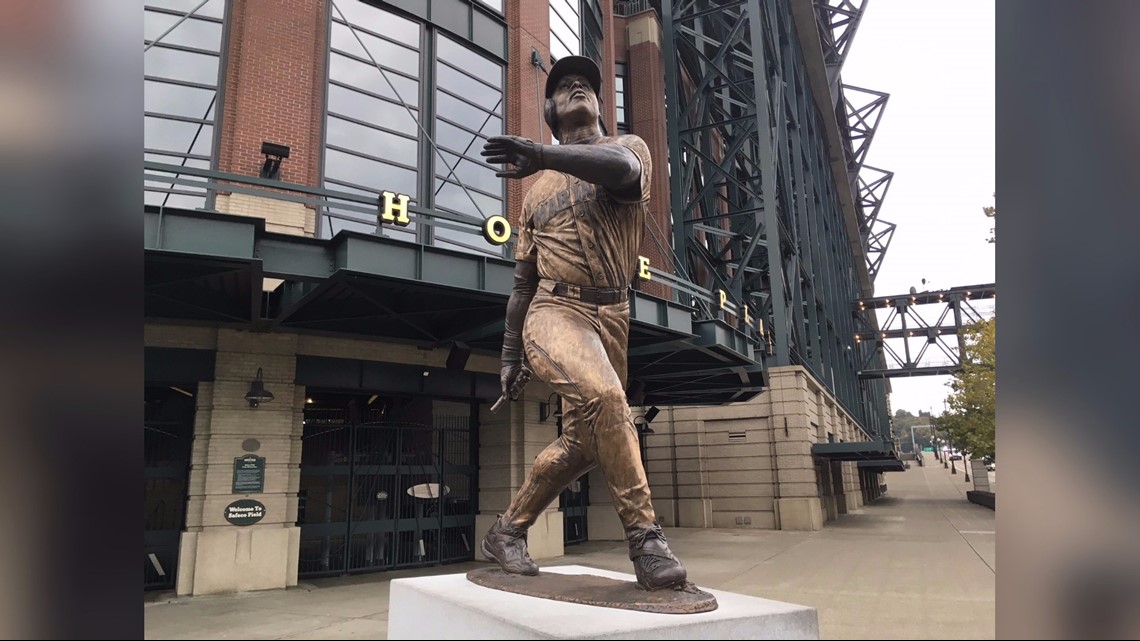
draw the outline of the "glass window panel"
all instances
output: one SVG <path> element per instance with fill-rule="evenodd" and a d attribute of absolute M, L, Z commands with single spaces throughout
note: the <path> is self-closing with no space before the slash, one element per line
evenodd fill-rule
<path fill-rule="evenodd" d="M 200 195 L 172 194 L 172 193 L 153 191 L 144 191 L 144 204 L 147 205 L 186 209 L 192 210 L 205 207 L 205 191 Z"/>
<path fill-rule="evenodd" d="M 396 44 L 359 30 L 355 31 L 359 41 L 349 28 L 339 23 L 333 23 L 332 28 L 332 48 L 343 51 L 369 61 L 373 59 L 382 66 L 392 68 L 416 77 L 420 75 L 418 51 Z M 380 71 L 373 69 L 378 76 Z"/>
<path fill-rule="evenodd" d="M 350 23 L 370 30 L 406 44 L 418 49 L 420 41 L 419 26 L 416 22 L 411 21 L 392 13 L 370 6 L 358 0 L 335 0 L 334 4 L 340 11 L 330 8 L 331 16 L 338 21 L 343 16 Z"/>
<path fill-rule="evenodd" d="M 504 12 L 503 11 L 503 5 L 502 0 L 481 0 L 482 3 L 494 9 L 500 13 Z"/>
<path fill-rule="evenodd" d="M 443 121 L 437 119 L 436 128 L 436 143 L 441 147 L 445 147 L 464 154 L 474 155 L 480 152 L 485 141 L 484 137 L 477 136 Z"/>
<path fill-rule="evenodd" d="M 218 68 L 219 58 L 213 55 L 201 54 L 163 48 L 160 43 L 144 54 L 144 71 L 146 75 L 177 79 L 211 85 L 216 85 L 218 81 Z"/>
<path fill-rule="evenodd" d="M 477 45 L 501 57 L 506 57 L 505 44 L 506 26 L 487 15 L 477 11 L 472 14 L 472 41 Z"/>
<path fill-rule="evenodd" d="M 325 149 L 325 178 L 335 179 L 382 191 L 387 190 L 410 195 L 413 200 L 417 199 L 416 172 L 407 169 L 374 161 L 331 149 Z"/>
<path fill-rule="evenodd" d="M 216 108 L 214 99 L 216 91 L 152 81 L 144 81 L 144 111 L 176 115 L 195 118 L 203 118 L 212 119 Z"/>
<path fill-rule="evenodd" d="M 566 18 L 568 23 L 576 25 L 579 14 L 578 0 L 551 0 L 550 5 L 562 14 Z"/>
<path fill-rule="evenodd" d="M 213 133 L 213 126 L 171 120 L 148 116 L 144 118 L 144 146 L 150 149 L 171 151 L 179 153 L 195 153 L 209 156 L 212 145 Z"/>
<path fill-rule="evenodd" d="M 552 8 L 550 14 L 550 21 L 551 33 L 576 55 L 579 50 L 579 38 L 578 29 L 565 22 L 563 18 Z"/>
<path fill-rule="evenodd" d="M 419 83 L 389 71 L 383 73 L 370 63 L 362 63 L 356 60 L 334 52 L 330 57 L 329 78 L 334 80 L 397 100 L 401 98 L 412 107 L 418 107 L 419 91 Z M 393 92 L 392 86 L 399 92 Z"/>
<path fill-rule="evenodd" d="M 495 176 L 496 170 L 481 165 L 468 159 L 460 160 L 457 156 L 441 150 L 442 155 L 454 173 L 464 185 L 470 188 L 477 188 L 487 192 L 502 196 L 502 179 Z M 441 161 L 437 158 L 437 176 L 456 180 L 448 174 L 448 169 L 440 165 Z M 441 186 L 437 180 L 437 193 Z"/>
<path fill-rule="evenodd" d="M 500 90 L 492 88 L 450 67 L 446 64 L 437 64 L 437 86 L 448 90 L 491 111 L 502 114 L 502 94 Z"/>
<path fill-rule="evenodd" d="M 403 105 L 392 103 L 336 85 L 329 85 L 328 90 L 328 108 L 329 112 L 345 115 L 364 122 L 373 123 L 397 131 L 406 131 L 413 134 L 419 130 L 416 122 Z"/>
<path fill-rule="evenodd" d="M 483 136 L 488 137 L 499 135 L 502 135 L 503 131 L 503 124 L 502 120 L 496 117 L 493 117 L 485 122 L 480 132 Z"/>
<path fill-rule="evenodd" d="M 462 252 L 501 257 L 503 249 L 499 246 L 491 245 L 484 240 L 477 230 L 473 233 L 466 233 L 460 230 L 446 228 L 434 227 L 434 245 L 445 248 Z"/>
<path fill-rule="evenodd" d="M 476 131 L 480 131 L 484 133 L 502 131 L 502 120 L 498 117 L 481 110 L 458 99 L 442 92 L 437 92 L 437 103 L 436 107 L 438 115 Z"/>
<path fill-rule="evenodd" d="M 551 39 L 551 55 L 553 59 L 557 60 L 571 55 L 575 55 L 568 47 L 555 37 Z"/>
<path fill-rule="evenodd" d="M 497 87 L 502 87 L 502 70 L 500 65 L 465 47 L 441 35 L 437 39 L 437 57 L 451 63 L 460 69 L 485 81 Z"/>
<path fill-rule="evenodd" d="M 384 159 L 391 159 L 413 166 L 417 165 L 418 145 L 417 141 L 330 116 L 327 120 L 326 135 L 327 144 L 354 150 Z"/>
<path fill-rule="evenodd" d="M 456 184 L 448 182 L 437 184 L 436 206 L 448 209 L 460 214 L 475 217 L 481 219 L 494 215 L 503 215 L 503 206 L 501 200 L 495 199 L 476 192 L 464 190 Z M 472 203 L 472 199 L 477 203 L 479 209 Z"/>
<path fill-rule="evenodd" d="M 144 160 L 152 162 L 156 162 L 190 167 L 202 169 L 209 169 L 210 161 L 206 160 L 181 157 L 162 154 L 144 153 Z M 157 173 L 154 171 L 148 170 L 148 173 Z"/>
<path fill-rule="evenodd" d="M 162 44 L 174 44 L 188 46 L 215 51 L 220 49 L 222 30 L 222 23 L 192 18 L 183 21 L 172 31 L 163 37 L 158 46 Z M 149 11 L 144 11 L 144 40 L 152 41 L 160 36 L 181 19 L 179 16 Z"/>
<path fill-rule="evenodd" d="M 145 0 L 145 6 L 161 7 L 175 10 L 182 14 L 186 14 L 197 6 L 201 0 Z M 218 18 L 224 18 L 225 6 L 225 0 L 211 0 L 194 13 L 195 16 L 204 16 Z"/>

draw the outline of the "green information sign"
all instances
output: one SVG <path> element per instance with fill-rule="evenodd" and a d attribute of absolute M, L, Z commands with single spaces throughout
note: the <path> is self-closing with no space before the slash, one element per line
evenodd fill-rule
<path fill-rule="evenodd" d="M 253 455 L 247 455 L 234 458 L 234 467 L 232 489 L 233 494 L 249 494 L 260 493 L 264 492 L 265 458 Z"/>

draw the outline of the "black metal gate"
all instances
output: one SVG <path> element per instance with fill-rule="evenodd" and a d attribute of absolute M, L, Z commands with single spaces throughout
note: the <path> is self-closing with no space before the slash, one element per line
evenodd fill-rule
<path fill-rule="evenodd" d="M 563 512 L 564 532 L 564 545 L 571 545 L 580 543 L 588 539 L 587 519 L 589 488 L 589 474 L 584 474 L 560 494 L 560 508 Z"/>
<path fill-rule="evenodd" d="M 563 512 L 564 534 L 564 545 L 573 545 L 588 540 L 587 517 L 587 510 L 589 503 L 589 477 L 588 472 L 576 480 L 559 494 L 559 508 Z M 561 399 L 559 399 L 559 405 L 555 414 L 558 436 L 562 434 L 562 422 Z"/>
<path fill-rule="evenodd" d="M 144 589 L 169 589 L 175 586 L 180 536 L 184 528 L 189 466 L 192 446 L 195 403 L 193 396 L 196 390 L 194 385 L 176 387 L 166 386 L 147 386 L 145 393 L 144 430 Z"/>
<path fill-rule="evenodd" d="M 340 407 L 313 407 L 305 411 L 298 518 L 301 529 L 299 576 L 318 576 L 434 565 L 473 559 L 475 508 L 473 498 L 476 480 L 470 416 L 432 416 L 428 425 L 390 415 L 385 407 L 371 408 L 358 398 Z"/>

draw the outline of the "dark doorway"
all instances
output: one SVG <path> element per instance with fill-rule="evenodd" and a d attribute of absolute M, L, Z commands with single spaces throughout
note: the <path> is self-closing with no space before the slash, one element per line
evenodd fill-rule
<path fill-rule="evenodd" d="M 194 428 L 196 383 L 181 385 L 146 385 L 144 395 L 144 589 L 169 589 L 175 587 L 180 536 L 185 524 L 188 479 Z"/>
<path fill-rule="evenodd" d="M 473 404 L 421 398 L 313 392 L 307 398 L 304 418 L 298 520 L 301 531 L 299 576 L 320 576 L 435 565 L 473 559 L 476 477 Z"/>
<path fill-rule="evenodd" d="M 564 534 L 564 545 L 573 545 L 588 540 L 587 513 L 589 502 L 589 474 L 585 473 L 560 493 L 559 500 L 559 508 L 563 512 Z M 562 434 L 562 423 L 561 398 L 555 414 L 558 436 Z"/>

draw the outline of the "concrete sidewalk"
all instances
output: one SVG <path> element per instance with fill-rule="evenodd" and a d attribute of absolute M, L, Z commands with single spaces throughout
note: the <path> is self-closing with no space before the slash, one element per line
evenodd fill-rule
<path fill-rule="evenodd" d="M 700 586 L 812 606 L 818 609 L 821 638 L 995 639 L 995 512 L 966 501 L 961 472 L 953 476 L 927 454 L 928 465 L 886 475 L 888 495 L 856 513 L 846 515 L 817 532 L 789 532 L 735 529 L 666 529 L 672 549 L 688 568 L 690 579 Z M 427 569 L 308 581 L 295 588 L 233 595 L 181 598 L 150 594 L 144 612 L 147 639 L 386 639 L 389 581 L 393 578 L 465 572 L 486 563 L 474 562 Z M 577 564 L 631 573 L 623 542 L 590 542 L 568 548 L 565 556 L 541 563 L 545 565 Z"/>

